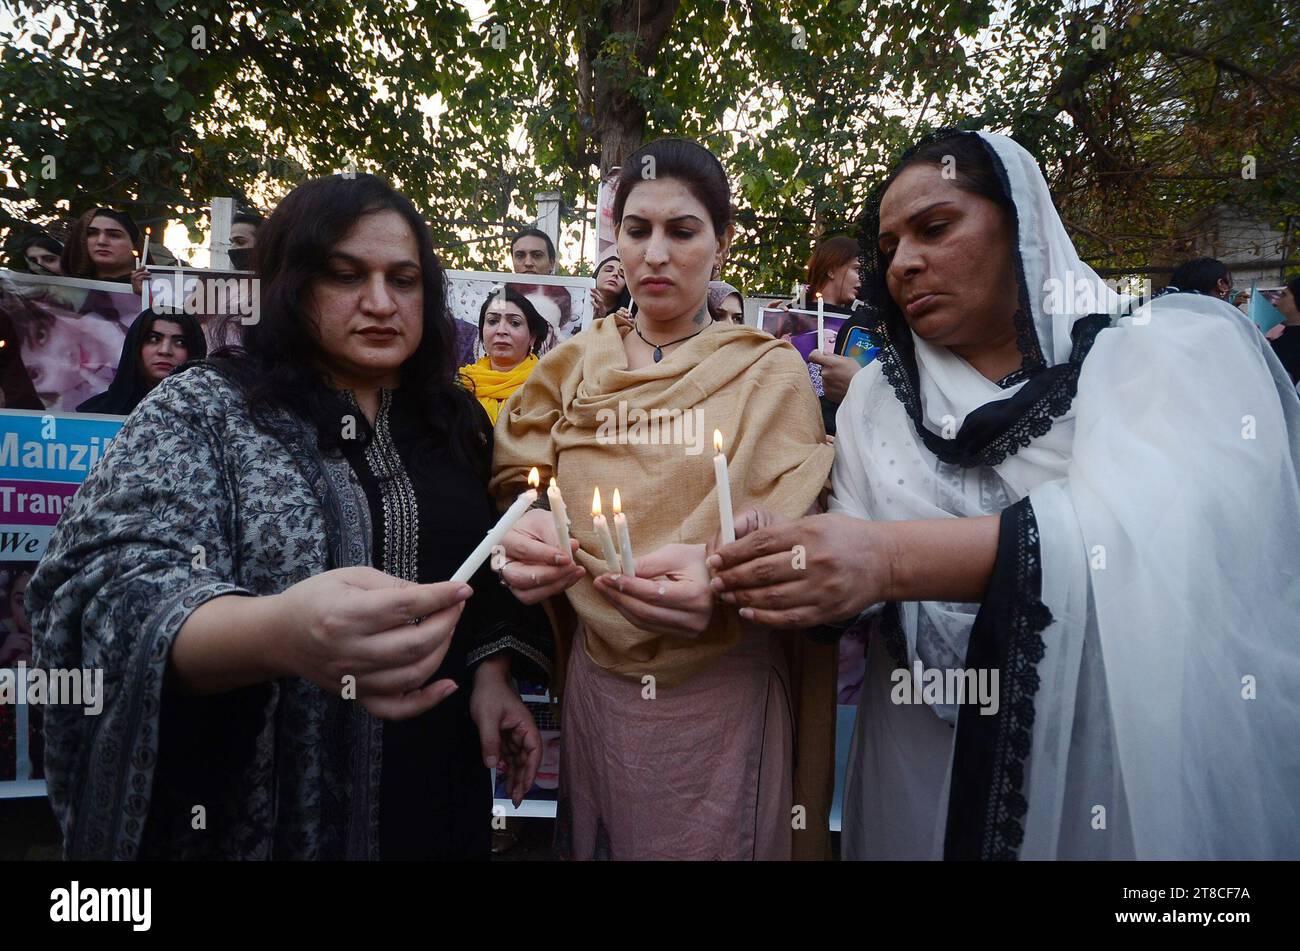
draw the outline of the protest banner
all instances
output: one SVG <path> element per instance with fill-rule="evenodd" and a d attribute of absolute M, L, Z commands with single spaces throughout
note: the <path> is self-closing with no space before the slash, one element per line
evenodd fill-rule
<path fill-rule="evenodd" d="M 0 332 L 8 345 L 11 340 L 18 345 L 17 356 L 5 354 L 5 361 L 19 360 L 23 372 L 30 381 L 43 409 L 71 412 L 84 401 L 106 390 L 114 377 L 128 329 L 141 310 L 140 298 L 126 284 L 30 274 L 0 269 Z M 13 398 L 22 375 L 5 376 L 5 407 L 23 406 Z"/>
<path fill-rule="evenodd" d="M 463 325 L 458 327 L 459 365 L 470 364 L 483 355 L 478 329 L 480 311 L 487 300 L 500 286 L 509 284 L 530 300 L 551 328 L 547 341 L 541 346 L 541 355 L 568 340 L 591 320 L 591 292 L 595 282 L 590 278 L 529 274 L 448 270 L 447 274 L 447 303 L 452 316 Z"/>
<path fill-rule="evenodd" d="M 109 448 L 123 421 L 122 417 L 0 409 L 0 682 L 15 686 L 12 697 L 0 687 L 0 798 L 44 795 L 40 708 L 26 702 L 25 680 L 33 662 L 32 631 L 25 604 L 26 585 L 44 552 L 54 527 L 84 478 Z"/>

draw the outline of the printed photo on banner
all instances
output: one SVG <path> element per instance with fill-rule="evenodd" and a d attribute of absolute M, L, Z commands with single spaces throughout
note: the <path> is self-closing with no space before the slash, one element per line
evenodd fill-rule
<path fill-rule="evenodd" d="M 107 390 L 114 377 L 129 328 L 141 310 L 140 299 L 127 284 L 0 271 L 0 383 L 6 408 L 72 411 L 84 401 Z"/>
<path fill-rule="evenodd" d="M 543 355 L 578 332 L 591 318 L 591 293 L 594 283 L 591 278 L 542 275 L 448 270 L 446 274 L 448 279 L 447 304 L 452 315 L 458 322 L 459 363 L 463 366 L 474 362 L 485 355 L 479 328 L 490 298 L 504 287 L 509 287 L 523 296 L 547 325 L 545 338 L 538 352 Z"/>
<path fill-rule="evenodd" d="M 789 341 L 807 363 L 812 352 L 818 348 L 824 353 L 834 353 L 838 332 L 847 318 L 841 315 L 826 314 L 822 317 L 823 339 L 819 346 L 817 339 L 818 331 L 818 313 L 814 310 L 783 309 L 779 310 L 765 309 L 760 312 L 761 318 L 761 329 L 777 338 Z M 815 391 L 820 398 L 824 393 L 819 365 L 809 363 L 808 367 Z"/>
<path fill-rule="evenodd" d="M 595 259 L 598 263 L 608 255 L 617 251 L 613 212 L 613 205 L 620 169 L 614 166 L 602 179 L 599 185 L 597 207 L 597 247 Z"/>
<path fill-rule="evenodd" d="M 210 352 L 225 346 L 238 345 L 241 341 L 241 328 L 257 323 L 260 318 L 260 302 L 257 282 L 252 272 L 247 271 L 188 268 L 164 268 L 151 266 L 149 280 L 143 291 L 143 304 L 162 316 L 182 312 L 197 318 L 202 329 Z"/>

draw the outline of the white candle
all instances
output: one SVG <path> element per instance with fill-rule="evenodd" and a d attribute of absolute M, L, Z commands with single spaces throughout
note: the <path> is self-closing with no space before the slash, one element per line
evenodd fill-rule
<path fill-rule="evenodd" d="M 538 496 L 539 473 L 534 467 L 530 472 L 528 480 L 531 487 L 520 495 L 501 517 L 497 523 L 451 577 L 451 581 L 467 583 L 491 553 L 492 549 L 501 542 L 512 527 L 525 513 Z"/>
<path fill-rule="evenodd" d="M 566 556 L 572 557 L 569 530 L 569 522 L 564 501 L 555 479 L 551 477 L 547 493 L 559 547 Z"/>
<path fill-rule="evenodd" d="M 141 267 L 146 266 L 148 262 L 148 255 L 151 239 L 151 228 L 146 227 L 143 245 L 141 255 Z"/>
<path fill-rule="evenodd" d="M 714 437 L 714 445 L 716 453 L 713 460 L 717 485 L 719 511 L 724 543 L 733 543 L 736 539 L 728 470 L 726 458 L 722 451 L 722 434 L 715 428 Z"/>
<path fill-rule="evenodd" d="M 601 501 L 598 486 L 594 493 L 592 506 L 593 526 L 601 546 L 604 558 L 611 573 L 617 573 L 621 571 L 619 556 L 611 535 L 607 521 L 601 512 Z"/>
<path fill-rule="evenodd" d="M 623 571 L 624 573 L 635 577 L 636 571 L 631 545 L 627 519 L 621 510 L 621 502 L 619 490 L 615 488 L 612 503 L 614 525 L 618 540 Z"/>
<path fill-rule="evenodd" d="M 820 351 L 824 345 L 824 301 L 821 293 L 819 291 L 816 296 L 817 298 L 817 328 L 816 349 Z"/>

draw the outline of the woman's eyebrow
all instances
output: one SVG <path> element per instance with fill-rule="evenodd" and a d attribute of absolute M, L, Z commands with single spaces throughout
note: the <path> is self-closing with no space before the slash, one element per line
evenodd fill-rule
<path fill-rule="evenodd" d="M 911 224 L 921 217 L 937 208 L 955 203 L 950 199 L 942 199 L 926 206 L 909 215 L 905 220 L 905 224 Z M 885 230 L 880 232 L 878 236 L 878 241 L 887 237 L 895 237 L 892 231 Z"/>
<path fill-rule="evenodd" d="M 327 253 L 327 259 L 332 260 L 336 259 L 362 269 L 368 268 L 368 263 L 355 256 L 342 251 L 334 250 Z M 387 266 L 387 269 L 393 269 L 407 267 L 419 269 L 419 263 L 410 259 L 402 259 Z"/>
<path fill-rule="evenodd" d="M 693 222 L 702 224 L 703 220 L 697 216 L 692 214 L 681 215 L 668 219 L 669 224 L 681 222 Z M 624 216 L 624 221 L 633 221 L 645 224 L 650 224 L 649 220 L 637 215 L 629 214 Z"/>

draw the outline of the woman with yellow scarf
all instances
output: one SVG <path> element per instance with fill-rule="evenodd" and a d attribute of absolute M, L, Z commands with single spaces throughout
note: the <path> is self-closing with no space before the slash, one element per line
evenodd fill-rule
<path fill-rule="evenodd" d="M 816 646 L 800 632 L 779 632 L 749 624 L 714 596 L 704 556 L 721 525 L 712 449 L 714 429 L 722 432 L 736 511 L 762 500 L 783 512 L 803 514 L 815 505 L 833 459 L 803 361 L 790 345 L 749 328 L 711 320 L 707 307 L 708 279 L 732 239 L 729 185 L 718 159 L 694 142 L 662 140 L 643 147 L 624 163 L 613 206 L 619 252 L 638 311 L 635 325 L 620 313 L 605 317 L 547 357 L 503 409 L 495 431 L 492 489 L 500 502 L 516 498 L 531 466 L 558 483 L 570 515 L 573 551 L 560 549 L 551 512 L 528 511 L 505 540 L 501 579 L 524 604 L 545 603 L 556 629 L 560 694 L 562 738 L 556 852 L 579 859 L 739 859 L 828 858 L 835 677 L 834 645 Z M 607 507 L 619 488 L 636 570 L 608 562 L 586 507 L 598 487 Z"/>
<path fill-rule="evenodd" d="M 509 285 L 504 285 L 492 292 L 481 308 L 479 322 L 479 336 L 485 355 L 474 363 L 461 368 L 461 375 L 495 426 L 501 406 L 522 386 L 538 363 L 537 350 L 546 339 L 548 325 L 529 300 Z"/>

